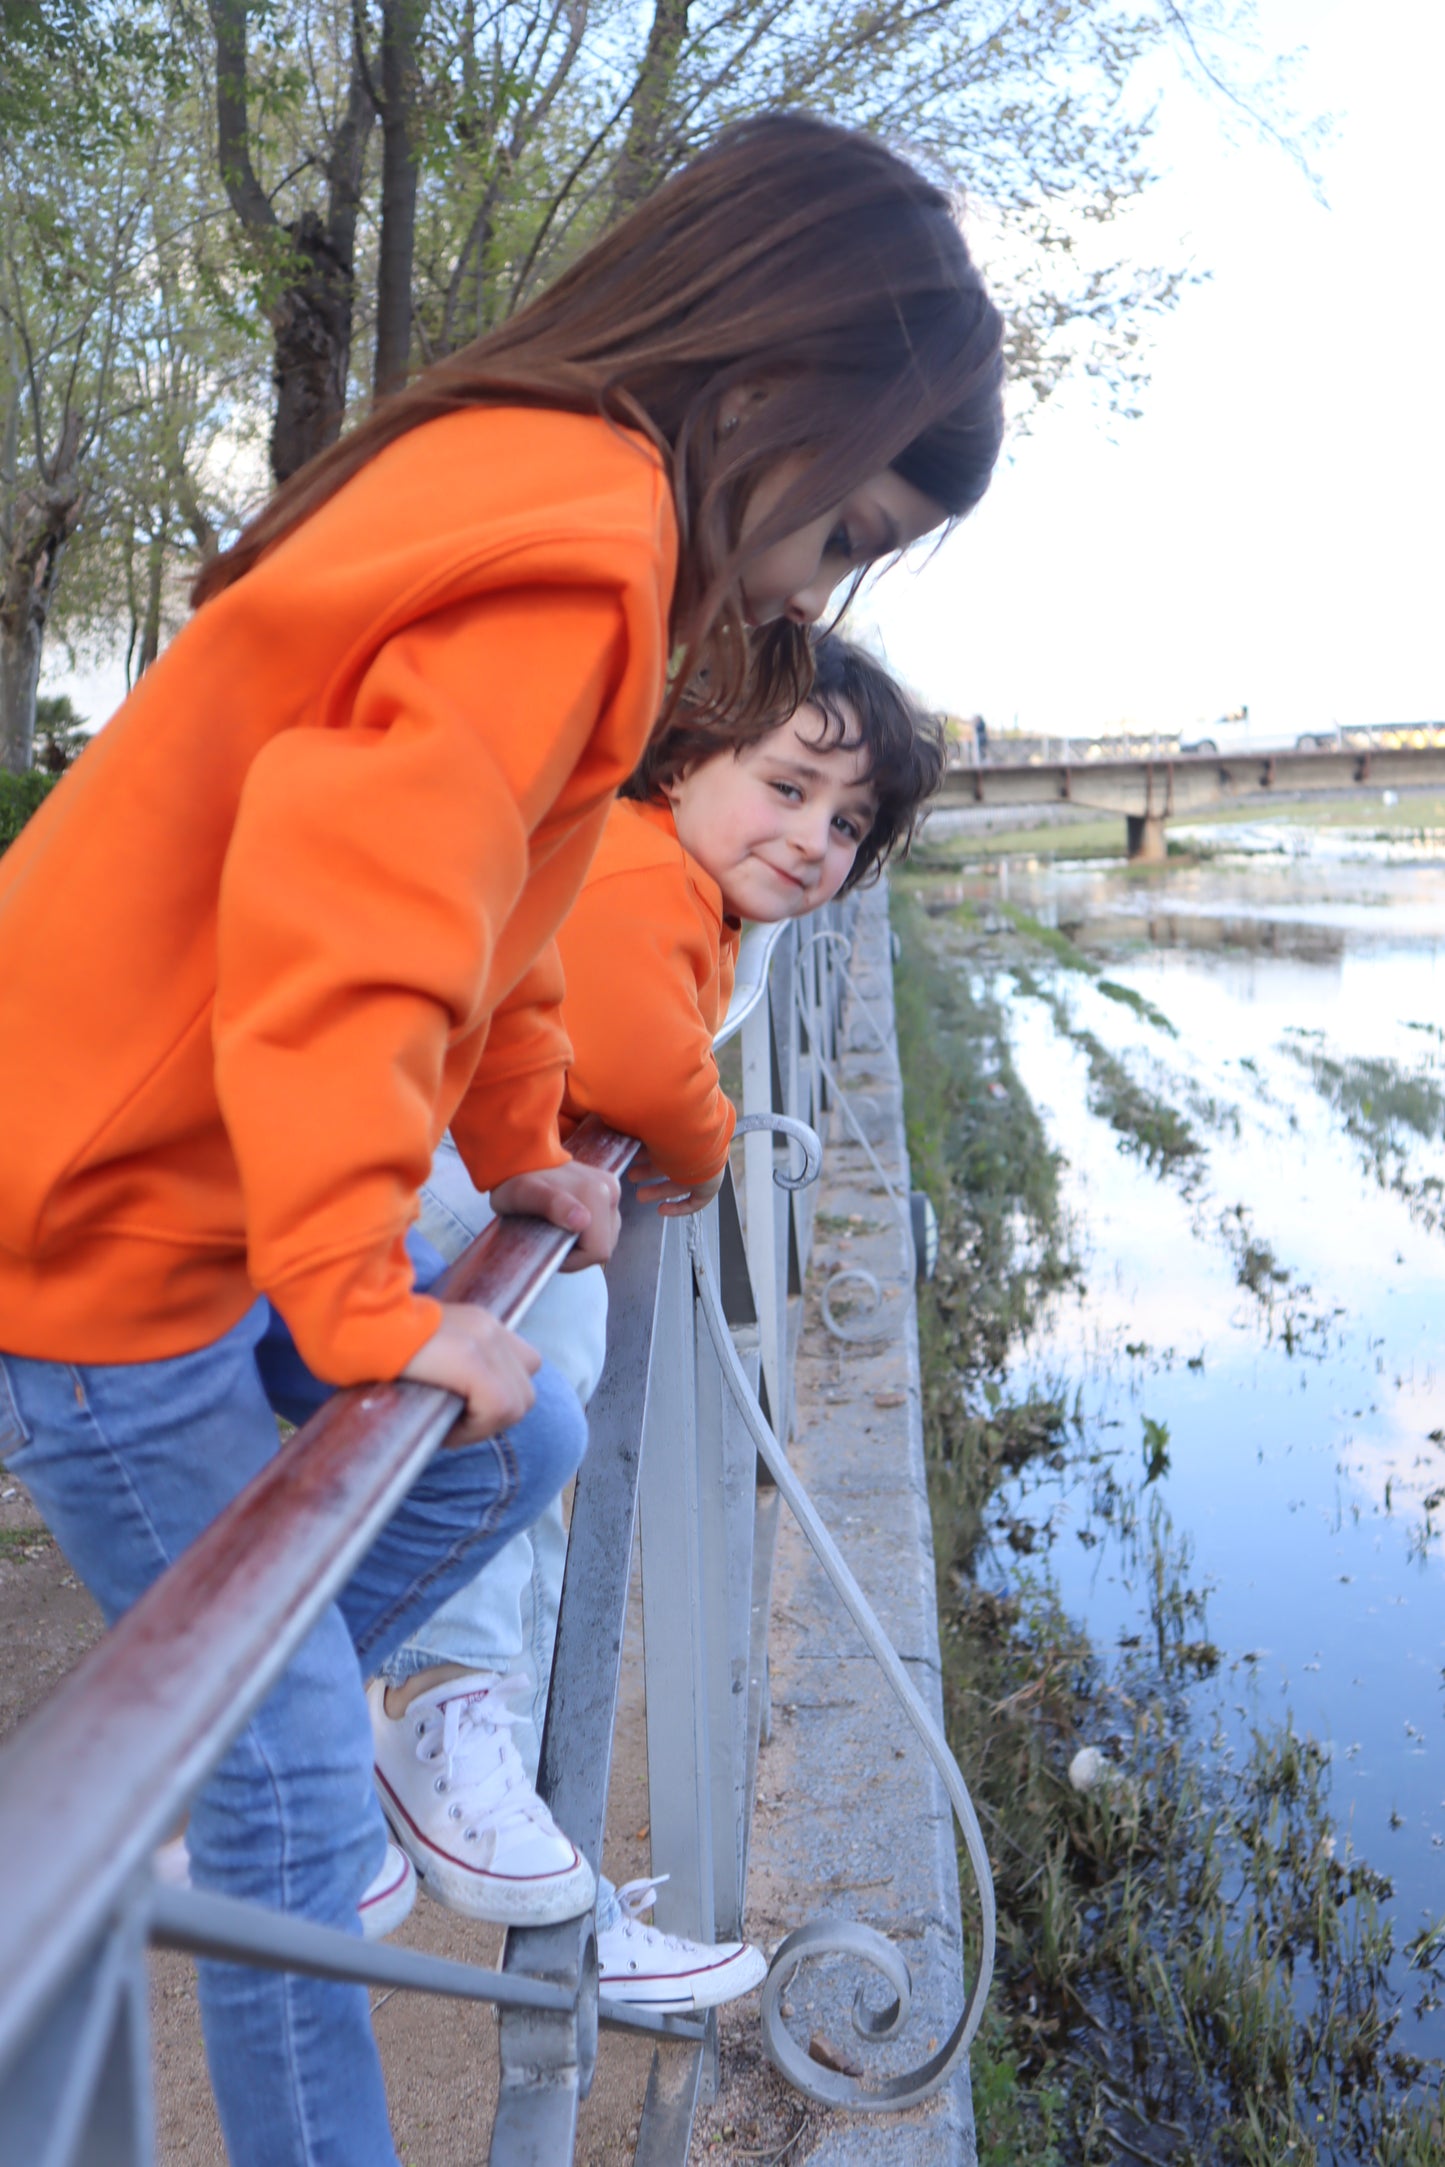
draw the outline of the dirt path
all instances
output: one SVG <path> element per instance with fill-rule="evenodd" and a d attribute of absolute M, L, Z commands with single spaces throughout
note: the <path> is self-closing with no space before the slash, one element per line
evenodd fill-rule
<path fill-rule="evenodd" d="M 495 2021 L 491 2011 L 429 1997 L 376 1993 L 374 2014 L 403 2167 L 474 2167 L 484 2155 L 495 2103 L 497 2068 Z M 50 1692 L 102 1633 L 100 1614 L 46 1531 L 22 1486 L 0 1472 L 0 1642 L 8 1656 L 0 1672 L 0 1735 L 9 1731 Z M 158 1952 L 152 1959 L 152 2008 L 160 2167 L 224 2167 L 224 2155 L 204 2068 L 193 1962 L 174 1953 Z M 744 2151 L 768 2159 L 798 2137 L 786 2154 L 790 2163 L 806 2158 L 807 2135 L 800 2104 L 763 2062 L 757 2042 L 756 2001 L 753 1997 L 725 2015 L 722 2088 L 718 2098 L 700 2117 L 692 2158 L 724 2163 Z M 649 1870 L 640 1604 L 633 1602 L 608 1817 L 606 1865 L 619 1883 Z M 624 2167 L 632 2156 L 651 2058 L 651 2045 L 611 2034 L 603 2038 L 597 2082 L 581 2113 L 577 2167 Z M 396 1940 L 455 1959 L 494 1964 L 500 1955 L 501 1931 L 458 1919 L 423 1896 Z"/>

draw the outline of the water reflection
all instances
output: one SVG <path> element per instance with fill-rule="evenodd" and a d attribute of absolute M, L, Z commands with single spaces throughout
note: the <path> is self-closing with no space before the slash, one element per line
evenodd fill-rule
<path fill-rule="evenodd" d="M 1019 1073 L 1067 1162 L 1065 1201 L 1079 1228 L 1084 1284 L 1055 1301 L 1013 1384 L 1078 1392 L 1082 1450 L 1066 1468 L 1031 1465 L 1001 1500 L 1001 1529 L 1016 1522 L 1029 1552 L 999 1533 L 994 1554 L 1002 1578 L 1027 1573 L 1045 1548 L 1066 1606 L 1085 1616 L 1100 1647 L 1153 1638 L 1138 1542 L 1100 1512 L 1101 1472 L 1143 1482 L 1143 1418 L 1169 1426 L 1169 1466 L 1153 1490 L 1192 1545 L 1191 1585 L 1207 1594 L 1207 1631 L 1223 1662 L 1197 1696 L 1201 1736 L 1222 1724 L 1223 1751 L 1244 1747 L 1251 1722 L 1285 1712 L 1330 1749 L 1340 1831 L 1395 1882 L 1399 1943 L 1445 1909 L 1445 1635 L 1445 1240 L 1436 1206 L 1445 1188 L 1445 1140 L 1390 1123 L 1364 1092 L 1352 1117 L 1320 1087 L 1325 1063 L 1384 1062 L 1440 1083 L 1445 863 L 1342 847 L 1340 837 L 1281 862 L 1239 852 L 1141 879 L 1120 866 L 1013 864 L 1007 900 L 1063 933 L 1171 1021 L 1176 1037 L 1104 994 L 1085 972 L 1054 970 L 1044 987 L 1079 1032 L 1090 1033 L 1194 1123 L 1204 1149 L 1189 1169 L 1159 1178 L 1090 1107 L 1088 1059 L 1050 1004 L 1003 977 Z M 1003 884 L 985 872 L 959 881 L 958 894 L 987 909 Z M 1436 2015 L 1409 2042 L 1422 2053 L 1445 2052 L 1445 2029 Z"/>

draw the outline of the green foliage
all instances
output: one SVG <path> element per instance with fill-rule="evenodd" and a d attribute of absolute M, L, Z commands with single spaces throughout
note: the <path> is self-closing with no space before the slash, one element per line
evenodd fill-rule
<path fill-rule="evenodd" d="M 1145 1485 L 1151 1484 L 1168 1471 L 1170 1464 L 1169 1444 L 1170 1432 L 1168 1424 L 1146 1416 L 1142 1418 L 1144 1478 Z"/>
<path fill-rule="evenodd" d="M 37 767 L 52 775 L 57 775 L 70 765 L 89 740 L 89 726 L 67 695 L 40 695 L 36 701 L 35 724 L 35 761 Z"/>
<path fill-rule="evenodd" d="M 1402 1137 L 1413 1136 L 1433 1140 L 1445 1135 L 1445 1091 L 1435 1073 L 1408 1070 L 1399 1063 L 1385 1057 L 1353 1057 L 1340 1061 L 1313 1049 L 1294 1044 L 1290 1049 L 1310 1074 L 1317 1090 L 1340 1116 L 1349 1134 L 1365 1145 L 1372 1159 L 1381 1159 L 1389 1152 L 1400 1148 Z"/>
<path fill-rule="evenodd" d="M 1024 2055 L 1010 2040 L 1008 2027 L 996 2003 L 989 2004 L 970 2057 L 970 2076 L 977 2134 L 979 2167 L 1064 2167 L 1058 2142 L 1066 2101 L 1061 2087 L 1030 2082 L 1023 2069 Z"/>
<path fill-rule="evenodd" d="M 1062 968 L 1090 976 L 1097 976 L 1100 966 L 1077 947 L 1075 943 L 1059 929 L 1046 926 L 1033 915 L 1014 905 L 1001 901 L 997 909 L 1030 946 L 1041 951 Z"/>
<path fill-rule="evenodd" d="M 0 0 L 0 441 L 20 449 L 0 477 L 0 527 L 46 499 L 33 562 L 19 567 L 33 628 L 52 620 L 70 642 L 127 651 L 128 676 L 143 671 L 183 613 L 189 575 L 238 525 L 261 484 L 276 361 L 293 409 L 310 411 L 318 443 L 371 396 L 374 334 L 392 371 L 441 356 L 506 318 L 723 125 L 762 110 L 806 107 L 901 143 L 945 185 L 965 191 L 1010 331 L 1009 380 L 1025 410 L 1069 375 L 1086 377 L 1122 412 L 1133 412 L 1147 367 L 1147 324 L 1178 299 L 1183 275 L 1110 245 L 1113 222 L 1148 186 L 1154 104 L 1134 91 L 1166 43 L 1257 116 L 1264 102 L 1237 75 L 1251 0 L 1193 9 L 1131 7 L 1126 0 L 1057 0 L 998 11 L 982 0 L 919 8 L 905 0 L 778 7 L 763 0 L 706 8 L 600 0 L 542 11 L 437 0 L 348 8 L 336 0 L 255 0 L 224 8 L 164 0 Z M 382 198 L 381 103 L 404 132 L 413 173 Z M 28 757 L 29 715 L 0 717 L 8 763 Z M 382 24 L 404 31 L 405 65 L 384 90 Z M 307 370 L 335 390 L 306 406 Z"/>
<path fill-rule="evenodd" d="M 1188 1119 L 1165 1099 L 1147 1089 L 1121 1060 L 1091 1032 L 1072 1023 L 1057 1003 L 1053 1009 L 1062 1034 L 1083 1051 L 1089 1067 L 1089 1105 L 1118 1133 L 1123 1147 L 1159 1172 L 1188 1171 L 1201 1157 L 1202 1147 Z"/>
<path fill-rule="evenodd" d="M 1159 1008 L 1135 989 L 1106 978 L 1100 978 L 1097 982 L 1098 991 L 1107 998 L 1129 1008 L 1135 1014 L 1171 1037 L 1177 1037 L 1178 1033 L 1171 1021 Z"/>
<path fill-rule="evenodd" d="M 0 394 L 0 531 L 5 537 L 7 589 L 27 594 L 28 609 L 0 622 L 7 649 L 6 711 L 0 715 L 5 764 L 19 770 L 30 758 L 34 720 L 28 704 L 42 639 L 60 629 L 71 645 L 113 651 L 126 635 L 126 615 L 143 624 L 140 661 L 150 660 L 176 616 L 178 561 L 215 538 L 208 456 L 224 429 L 231 457 L 247 437 L 244 403 L 236 404 L 235 332 L 217 308 L 214 257 L 220 189 L 209 169 L 203 85 L 187 72 L 171 0 L 140 0 L 124 8 L 39 0 L 19 10 L 19 33 L 4 53 L 0 129 Z"/>
<path fill-rule="evenodd" d="M 1059 1162 L 1013 1069 L 1003 1017 L 996 1001 L 961 968 L 948 968 L 931 943 L 948 935 L 927 925 L 921 910 L 900 885 L 894 888 L 893 922 L 902 946 L 894 982 L 900 1049 L 908 1084 L 905 1109 L 909 1152 L 915 1181 L 932 1195 L 939 1218 L 955 1228 L 950 1243 L 940 1245 L 938 1269 L 920 1304 L 920 1330 L 948 1346 L 953 1367 L 975 1379 L 997 1370 L 1020 1320 L 1045 1291 L 1064 1283 L 1071 1272 L 1058 1215 Z M 1014 1215 L 1021 1214 L 1029 1235 L 1027 1251 L 1020 1251 Z"/>
<path fill-rule="evenodd" d="M 55 776 L 36 769 L 17 775 L 0 768 L 0 851 L 4 850 L 16 837 L 54 785 Z"/>

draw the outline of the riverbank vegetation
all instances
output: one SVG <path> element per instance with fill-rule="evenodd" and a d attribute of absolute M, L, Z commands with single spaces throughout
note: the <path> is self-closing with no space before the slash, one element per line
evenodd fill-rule
<path fill-rule="evenodd" d="M 1055 1018 L 1077 1044 L 1059 978 L 1100 969 L 1018 914 L 924 913 L 916 882 L 895 887 L 898 1018 L 914 1179 L 932 1193 L 941 1226 L 938 1275 L 920 1295 L 920 1332 L 948 1723 L 989 1842 L 999 1896 L 999 1979 L 973 2070 L 983 2167 L 1102 2167 L 1105 2162 L 1423 2167 L 1445 2158 L 1445 2129 L 1429 2071 L 1399 2048 L 1391 1888 L 1333 1822 L 1329 1747 L 1284 1721 L 1256 1720 L 1246 1753 L 1215 1751 L 1201 1728 L 1201 1690 L 1219 1662 L 1189 1547 L 1167 1510 L 1168 1426 L 1145 1418 L 1131 1461 L 1088 1436 L 1078 1386 L 1066 1376 L 1016 1391 L 1010 1377 L 1034 1319 L 1085 1267 L 1061 1206 L 1060 1165 L 1010 1059 L 1006 987 L 1064 1004 Z M 1030 1463 L 1074 1471 L 1147 1592 L 1151 1632 L 1106 1655 L 1059 1602 L 1030 1523 L 1009 1519 L 1008 1485 Z M 1242 1220 L 1234 1231 L 1239 1282 L 1266 1302 L 1280 1290 L 1275 1261 Z M 1429 2007 L 1444 1993 L 1440 1940 L 1427 1932 L 1410 1945 L 1410 1976 Z M 1132 1128 L 1098 1106 L 1162 1177 L 1189 1154 L 1149 1148 L 1150 1127 L 1135 1105 Z M 1145 1104 L 1149 1091 L 1117 1063 Z"/>
<path fill-rule="evenodd" d="M 1363 840 L 1391 845 L 1436 843 L 1445 831 L 1445 796 L 1429 785 L 1418 789 L 1353 791 L 1256 801 L 1245 814 L 1238 806 L 1200 812 L 1170 826 L 1166 838 L 1169 859 L 1209 859 L 1231 848 L 1231 830 L 1248 829 L 1256 851 L 1261 834 L 1281 830 L 1276 848 L 1286 850 L 1288 831 L 1351 831 Z M 940 874 L 1008 859 L 1055 859 L 1118 862 L 1123 840 L 1123 816 L 1049 805 L 1015 807 L 983 818 L 946 809 L 932 817 L 910 861 L 915 874 Z M 1158 866 L 1141 864 L 1127 869 L 1141 880 L 1158 879 Z"/>

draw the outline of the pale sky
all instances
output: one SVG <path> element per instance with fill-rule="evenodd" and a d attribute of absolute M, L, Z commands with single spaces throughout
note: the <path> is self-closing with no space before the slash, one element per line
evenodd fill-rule
<path fill-rule="evenodd" d="M 986 502 L 920 572 L 902 566 L 880 582 L 870 610 L 890 661 L 931 701 L 956 713 L 982 712 L 994 726 L 1074 733 L 1126 718 L 1166 731 L 1249 703 L 1252 719 L 1290 729 L 1320 721 L 1445 718 L 1445 389 L 1445 214 L 1439 98 L 1445 77 L 1445 7 L 1440 0 L 1258 0 L 1259 28 L 1268 51 L 1309 50 L 1292 94 L 1300 112 L 1334 114 L 1334 138 L 1315 153 L 1328 209 L 1285 155 L 1223 120 L 1220 106 L 1172 81 L 1154 159 L 1169 171 L 1137 214 L 1140 255 L 1210 270 L 1159 329 L 1141 421 L 1115 423 L 1080 391 L 1062 393 L 1000 468 Z"/>
<path fill-rule="evenodd" d="M 1142 420 L 1117 422 L 1081 386 L 1060 393 L 1006 458 L 982 507 L 921 570 L 892 570 L 865 608 L 893 665 L 932 703 L 958 714 L 982 712 L 994 726 L 1074 734 L 1124 720 L 1166 732 L 1247 704 L 1255 721 L 1289 731 L 1335 720 L 1445 719 L 1445 549 L 1440 538 L 1445 509 L 1445 210 L 1438 97 L 1445 78 L 1445 0 L 1256 0 L 1260 40 L 1267 53 L 1308 52 L 1290 94 L 1301 116 L 1333 115 L 1333 139 L 1313 153 L 1329 204 L 1319 203 L 1296 165 L 1171 69 L 1160 75 L 1162 123 L 1153 158 L 1163 177 L 1123 227 L 1119 252 L 1209 271 L 1157 330 Z M 124 691 L 117 670 L 68 677 L 55 650 L 45 677 L 99 719 Z"/>

